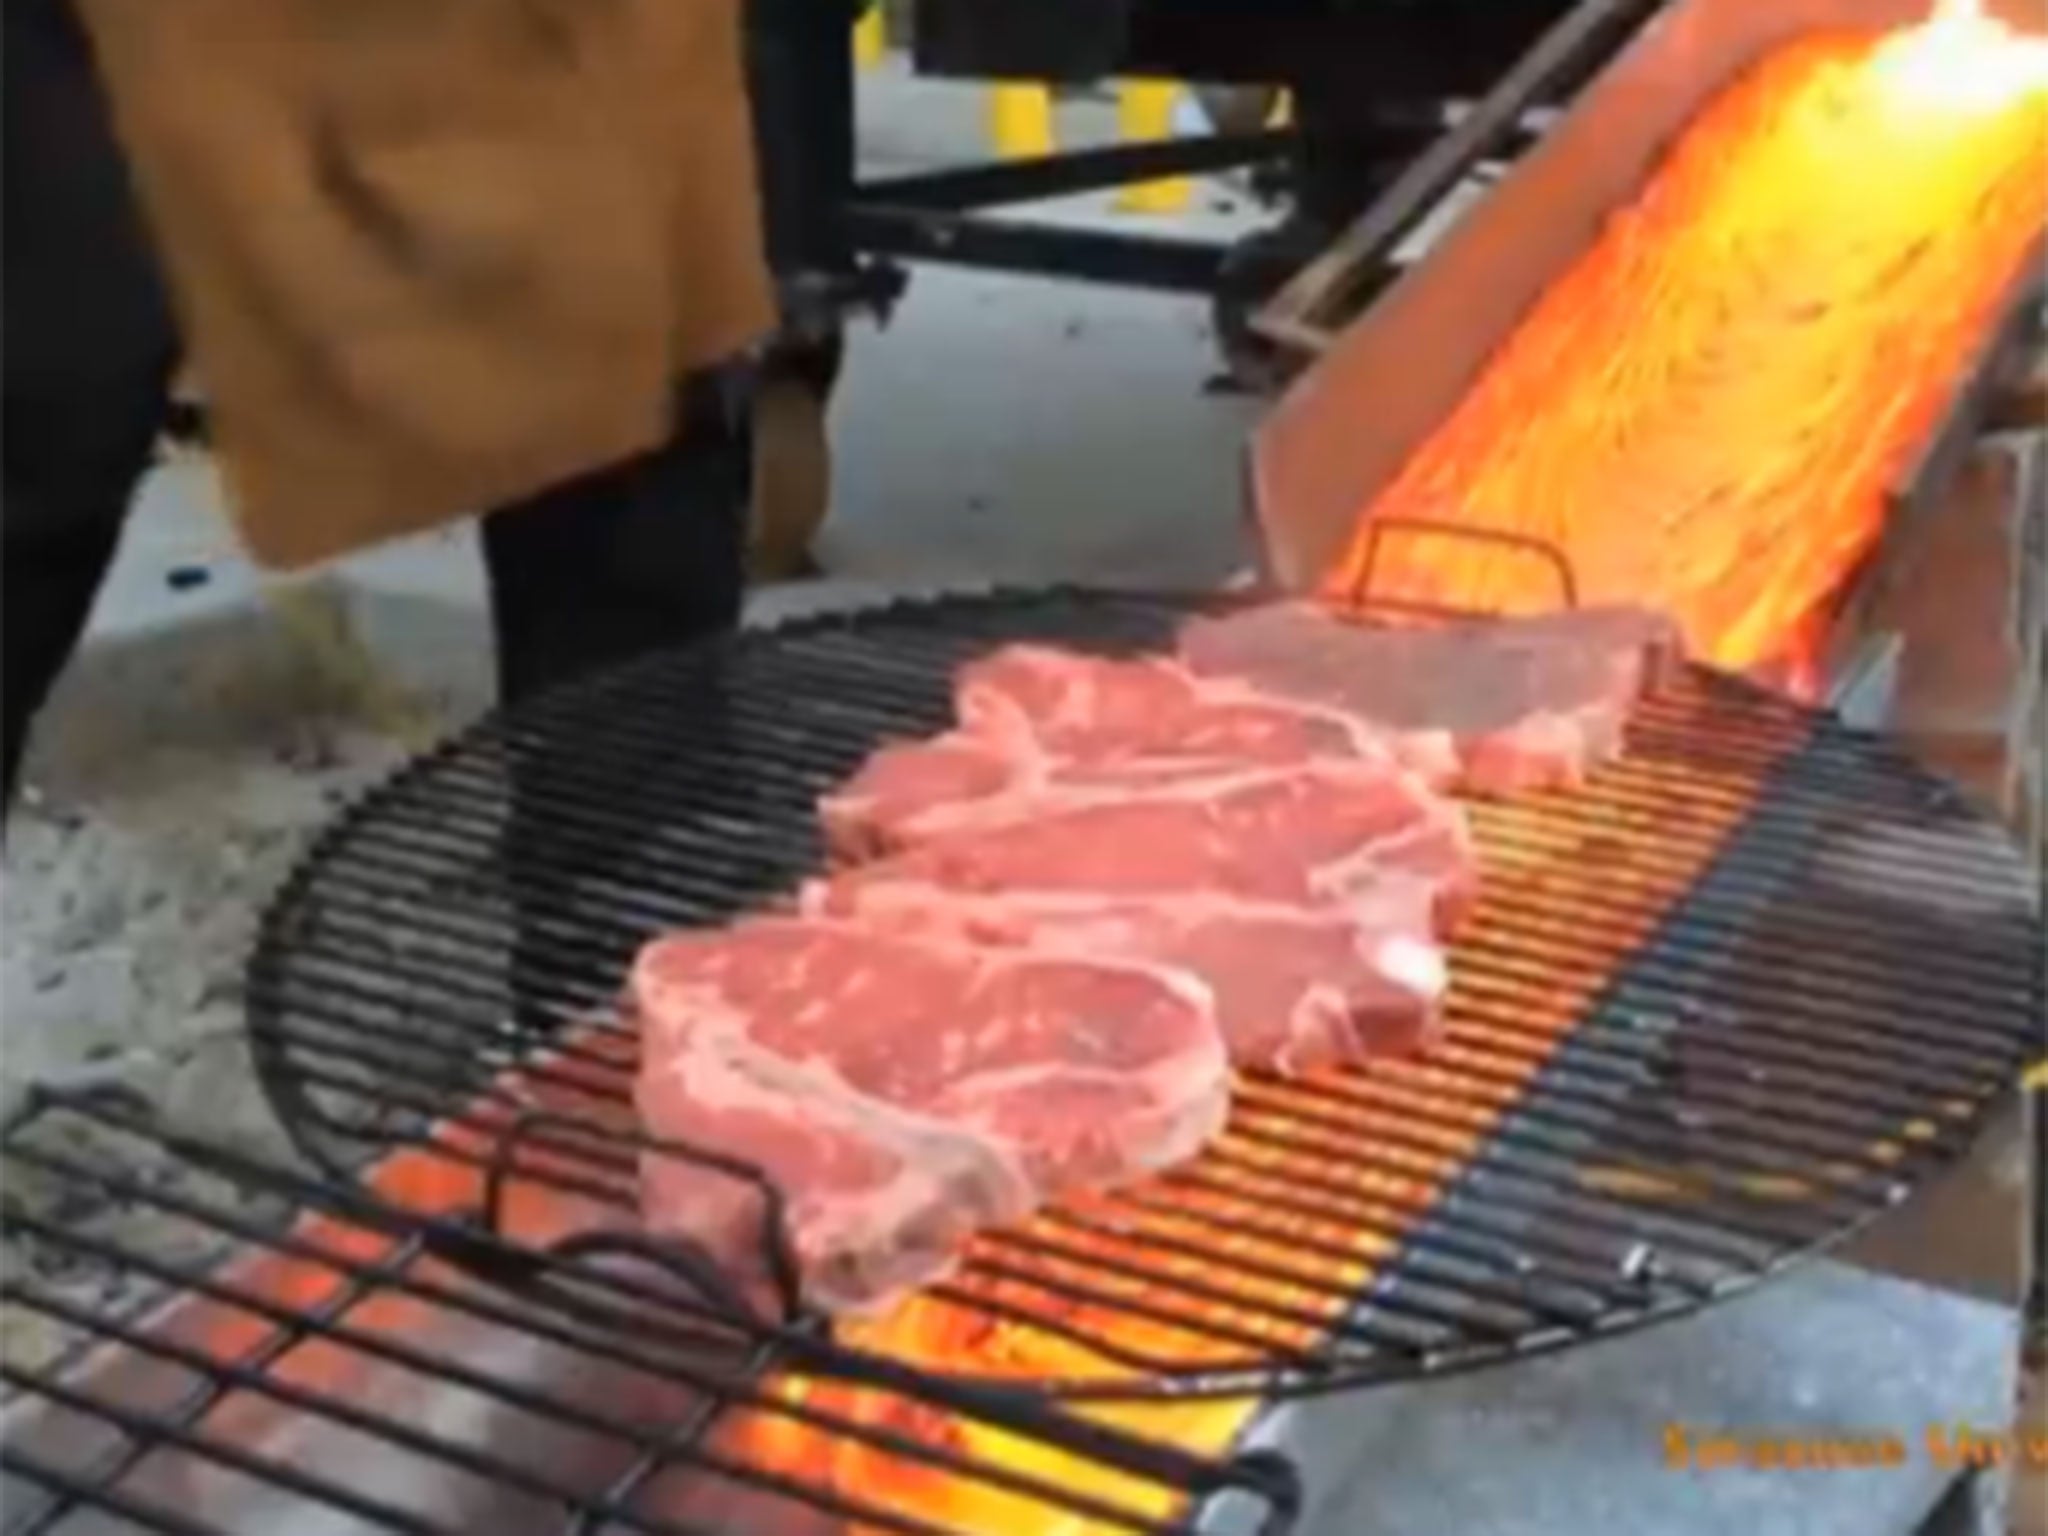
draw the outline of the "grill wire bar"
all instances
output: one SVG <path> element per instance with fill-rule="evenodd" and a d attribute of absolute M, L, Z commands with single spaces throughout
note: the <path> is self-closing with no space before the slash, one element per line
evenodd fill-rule
<path fill-rule="evenodd" d="M 1093 1364 L 1031 1384 L 1074 1397 L 1317 1392 L 1483 1364 L 1669 1317 L 1739 1289 L 1858 1229 L 1963 1150 L 2016 1075 L 2041 1017 L 2040 927 L 2023 865 L 1994 824 L 1955 790 L 1874 738 L 1740 682 L 1693 669 L 1637 711 L 1626 757 L 1583 791 L 1474 807 L 1486 894 L 1455 952 L 1448 1037 L 1427 1060 L 1292 1082 L 1246 1077 L 1226 1136 L 1199 1160 L 1128 1192 L 1078 1201 L 973 1244 L 958 1274 L 929 1294 L 975 1327 L 999 1322 L 1072 1347 Z M 270 911 L 249 972 L 252 1039 L 268 1092 L 305 1150 L 335 1173 L 371 1167 L 399 1148 L 436 1160 L 516 1242 L 541 1249 L 596 1229 L 630 1250 L 642 1156 L 709 1157 L 710 1150 L 647 1142 L 630 1111 L 635 1036 L 614 1005 L 638 945 L 664 928 L 717 922 L 776 898 L 819 865 L 812 803 L 885 738 L 928 734 L 949 722 L 951 671 L 991 645 L 1022 639 L 1125 653 L 1164 642 L 1196 600 L 1063 591 L 937 600 L 808 621 L 649 661 L 489 721 L 395 776 L 319 841 Z M 789 1295 L 748 1289 L 763 1317 L 790 1318 Z"/>
<path fill-rule="evenodd" d="M 822 1343 L 800 1352 L 672 1300 L 660 1309 L 605 1270 L 537 1260 L 398 1211 L 336 1184 L 161 1129 L 123 1098 L 43 1098 L 7 1134 L 6 1228 L 23 1258 L 0 1286 L 8 1344 L 0 1361 L 0 1482 L 10 1534 L 65 1532 L 94 1511 L 132 1529 L 194 1536 L 340 1529 L 441 1536 L 491 1530 L 661 1536 L 857 1530 L 928 1536 L 954 1531 L 911 1501 L 892 1508 L 886 1471 L 850 1493 L 834 1483 L 830 1453 L 852 1451 L 907 1480 L 941 1475 L 1004 1494 L 1042 1521 L 1145 1536 L 1185 1530 L 1204 1499 L 1231 1492 L 1264 1507 L 1266 1536 L 1283 1536 L 1299 1503 L 1291 1469 L 1264 1452 L 1217 1462 L 1131 1439 L 1025 1402 L 977 1401 L 881 1364 L 867 1371 Z M 839 1366 L 917 1410 L 872 1423 L 776 1394 L 766 1383 L 792 1363 Z M 1093 1481 L 990 1462 L 942 1436 L 911 1433 L 927 1421 L 964 1415 L 1098 1469 Z M 750 1450 L 765 1436 L 801 1432 L 826 1453 L 767 1465 Z"/>

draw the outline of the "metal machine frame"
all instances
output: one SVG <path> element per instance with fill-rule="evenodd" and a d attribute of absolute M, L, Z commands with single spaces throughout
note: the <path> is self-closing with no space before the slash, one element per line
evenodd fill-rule
<path fill-rule="evenodd" d="M 1529 73 L 1528 47 L 1572 29 L 1571 61 L 1594 67 L 1656 0 L 1517 0 L 1511 4 L 1416 7 L 1401 0 L 1299 0 L 1280 6 L 1206 0 L 918 0 L 915 58 L 920 73 L 985 78 L 1075 79 L 1125 72 L 1283 84 L 1295 91 L 1297 128 L 1075 151 L 863 181 L 855 171 L 852 44 L 843 11 L 803 0 L 754 0 L 755 76 L 773 252 L 784 282 L 789 340 L 798 347 L 831 337 L 847 311 L 887 312 L 907 282 L 900 262 L 938 263 L 1195 295 L 1248 312 L 1444 135 L 1447 103 L 1476 100 Z M 1070 226 L 1015 216 L 1015 206 L 1185 175 L 1279 162 L 1290 165 L 1294 215 L 1306 225 L 1306 247 L 1263 251 L 1255 272 L 1244 271 L 1250 243 Z M 1551 68 L 1527 95 L 1576 83 Z M 1512 133 L 1489 142 L 1511 152 Z"/>

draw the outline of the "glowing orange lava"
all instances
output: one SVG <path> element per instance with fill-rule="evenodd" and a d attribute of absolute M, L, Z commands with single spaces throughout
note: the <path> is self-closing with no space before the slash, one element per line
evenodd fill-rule
<path fill-rule="evenodd" d="M 1650 601 L 1674 613 L 1701 656 L 1737 669 L 1780 660 L 1786 641 L 1841 588 L 1880 533 L 1888 494 L 1936 423 L 2048 219 L 2048 42 L 2018 36 L 1967 4 L 1946 3 L 1927 25 L 1885 36 L 1819 35 L 1776 50 L 1696 118 L 1636 202 L 1618 214 L 1509 337 L 1471 391 L 1366 512 L 1475 524 L 1539 536 L 1569 555 L 1585 599 Z M 1371 574 L 1372 595 L 1515 613 L 1555 603 L 1550 573 L 1484 545 L 1389 533 Z M 1362 596 L 1367 544 L 1362 531 L 1328 584 L 1333 595 Z"/>

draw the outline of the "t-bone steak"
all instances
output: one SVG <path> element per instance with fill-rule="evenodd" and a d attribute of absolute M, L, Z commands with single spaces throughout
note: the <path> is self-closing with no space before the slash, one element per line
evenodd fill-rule
<path fill-rule="evenodd" d="M 1484 795 L 1581 784 L 1589 771 L 1620 755 L 1628 714 L 1680 652 L 1679 630 L 1663 615 L 1629 607 L 1602 607 L 1533 617 L 1413 627 L 1368 626 L 1313 602 L 1290 600 L 1188 621 L 1179 639 L 1179 656 L 1200 678 L 1249 685 L 1287 699 L 1348 711 L 1392 733 L 1448 731 L 1456 746 L 1455 786 Z"/>
<path fill-rule="evenodd" d="M 758 1166 L 784 1194 L 785 1223 L 809 1300 L 835 1310 L 858 1309 L 944 1275 L 975 1229 L 1020 1218 L 1062 1192 L 1114 1184 L 1187 1158 L 1219 1130 L 1227 1109 L 1228 1066 L 1209 993 L 1190 973 L 1142 964 L 936 942 L 833 921 L 760 916 L 721 930 L 679 933 L 646 946 L 632 971 L 629 1000 L 643 1031 L 637 1105 L 648 1133 Z M 757 1251 L 763 1211 L 750 1185 L 657 1148 L 643 1156 L 643 1205 L 650 1228 L 695 1238 L 741 1274 Z"/>
<path fill-rule="evenodd" d="M 1195 776 L 1012 826 L 954 836 L 810 884 L 802 894 L 805 911 L 861 920 L 887 931 L 1027 948 L 1030 952 L 1124 958 L 1185 969 L 1209 986 L 1234 1061 L 1295 1072 L 1414 1048 L 1426 1038 L 1447 983 L 1440 936 L 1454 926 L 1472 894 L 1477 866 L 1460 809 L 1388 763 L 1331 759 Z"/>
<path fill-rule="evenodd" d="M 843 858 L 864 858 L 968 831 L 987 830 L 1101 803 L 1178 780 L 1259 765 L 1285 765 L 1324 758 L 1401 762 L 1433 778 L 1449 777 L 1456 765 L 1447 733 L 1390 733 L 1344 709 L 1284 698 L 1235 681 L 1205 682 L 1168 659 L 1118 660 L 1012 644 L 962 668 L 954 687 L 958 727 L 927 741 L 892 743 L 875 753 L 852 779 L 820 800 L 820 813 L 829 846 Z"/>

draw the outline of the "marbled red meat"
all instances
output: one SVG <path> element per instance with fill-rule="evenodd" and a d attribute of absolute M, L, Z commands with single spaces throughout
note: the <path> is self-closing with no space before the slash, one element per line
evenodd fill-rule
<path fill-rule="evenodd" d="M 1178 780 L 1258 765 L 1283 765 L 1324 758 L 1401 762 L 1436 779 L 1456 766 L 1444 733 L 1389 733 L 1352 712 L 1231 682 L 1205 682 L 1169 659 L 1115 660 L 1021 644 L 1004 648 L 962 669 L 954 688 L 959 727 L 925 741 L 889 744 L 873 755 L 847 784 L 820 799 L 820 815 L 830 847 L 843 858 L 863 858 L 970 831 L 989 830 L 1075 809 L 1104 805 Z"/>
<path fill-rule="evenodd" d="M 1630 710 L 1681 648 L 1676 626 L 1657 613 L 1624 607 L 1573 610 L 1534 618 L 1408 627 L 1363 624 L 1315 602 L 1282 602 L 1189 622 L 1179 639 L 1180 656 L 1201 679 L 1248 685 L 1282 698 L 1349 712 L 1396 736 L 1447 732 L 1456 762 L 1450 780 L 1470 793 L 1501 794 L 1580 784 L 1588 772 L 1619 755 Z"/>
<path fill-rule="evenodd" d="M 953 836 L 809 885 L 805 910 L 863 921 L 880 929 L 1058 954 L 1137 960 L 1184 970 L 1209 987 L 1231 1056 L 1240 1064 L 1294 1071 L 1414 1049 L 1426 1039 L 1447 981 L 1439 936 L 1453 926 L 1473 891 L 1476 868 L 1467 828 L 1457 808 L 1384 761 L 1324 760 L 1198 776 L 1000 829 Z"/>
<path fill-rule="evenodd" d="M 637 1104 L 648 1134 L 745 1160 L 773 1180 L 786 1199 L 785 1222 L 810 1300 L 833 1309 L 860 1308 L 942 1275 L 974 1229 L 1019 1218 L 1059 1193 L 1116 1183 L 1191 1156 L 1219 1129 L 1227 1107 L 1227 1064 L 1208 991 L 1185 972 L 1136 964 L 935 942 L 842 923 L 768 917 L 654 941 L 635 963 L 630 999 L 643 1033 Z M 694 1162 L 654 1150 L 643 1158 L 642 1197 L 649 1228 L 690 1236 L 741 1273 L 757 1251 L 763 1211 L 751 1188 Z"/>
<path fill-rule="evenodd" d="M 1126 957 L 1183 969 L 1210 985 L 1229 1055 L 1240 1064 L 1290 1074 L 1414 1053 L 1428 1043 L 1448 979 L 1426 885 L 1397 885 L 1376 901 L 1325 905 L 1246 901 L 1192 891 L 1121 900 L 1059 889 L 972 895 L 917 878 L 896 879 L 879 869 L 855 882 L 821 882 L 808 893 L 815 910 L 847 916 L 887 931 L 1088 957 Z"/>

